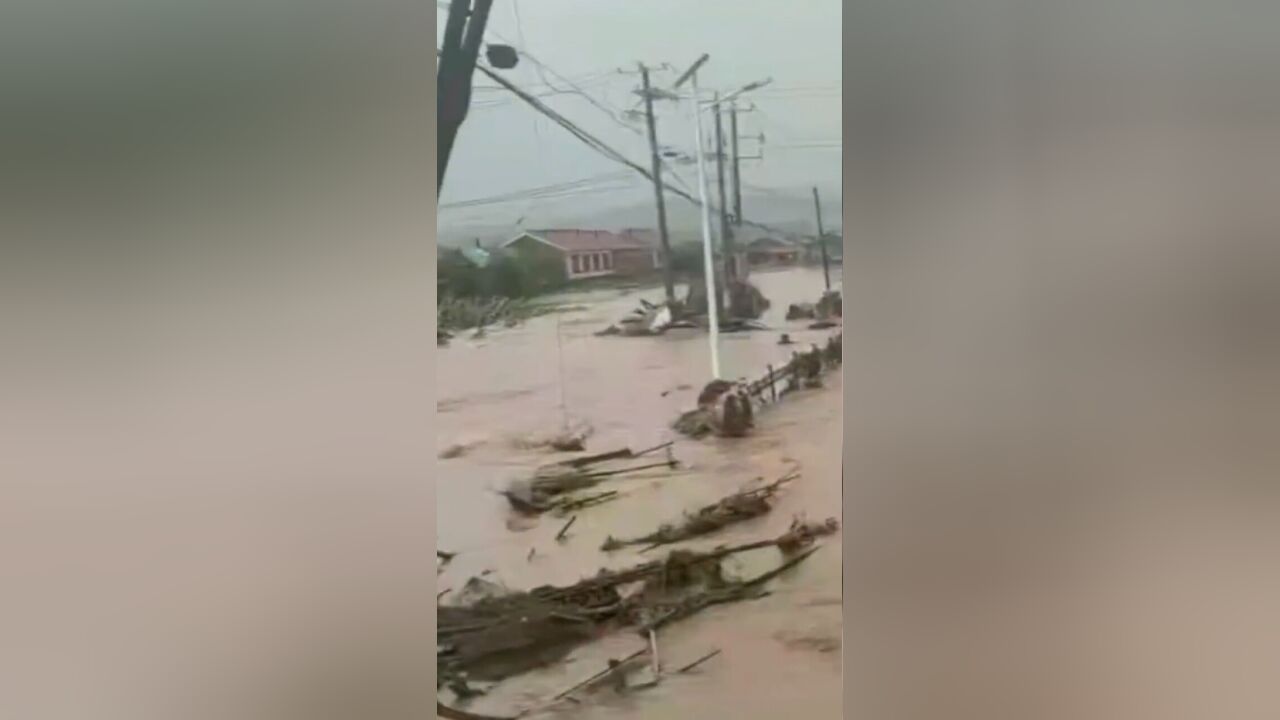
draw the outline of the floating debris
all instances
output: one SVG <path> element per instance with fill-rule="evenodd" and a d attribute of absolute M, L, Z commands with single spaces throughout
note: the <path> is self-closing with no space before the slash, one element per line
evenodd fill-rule
<path fill-rule="evenodd" d="M 614 492 L 588 497 L 574 497 L 573 493 L 592 488 L 612 477 L 663 467 L 674 470 L 679 464 L 669 452 L 671 443 L 665 443 L 637 454 L 625 449 L 584 458 L 579 458 L 540 467 L 535 473 L 533 478 L 514 481 L 501 493 L 517 511 L 528 514 L 539 514 L 555 510 L 563 511 L 581 509 L 613 498 L 618 493 Z M 633 458 L 664 448 L 668 449 L 668 457 L 665 461 L 608 470 L 590 470 L 592 465 L 614 459 Z"/>
<path fill-rule="evenodd" d="M 726 577 L 722 562 L 731 555 L 793 542 L 795 538 L 786 536 L 703 552 L 676 550 L 664 558 L 619 571 L 605 571 L 566 587 L 541 586 L 526 592 L 509 592 L 495 584 L 476 579 L 468 583 L 472 590 L 483 591 L 473 603 L 437 607 L 438 682 L 443 686 L 460 674 L 469 680 L 498 681 L 562 659 L 575 647 L 613 629 L 632 626 L 648 640 L 648 633 L 713 605 L 763 597 L 763 585 L 808 557 L 817 547 L 790 556 L 775 569 L 744 581 Z M 639 589 L 623 593 L 622 588 L 638 585 Z"/>
<path fill-rule="evenodd" d="M 729 437 L 739 437 L 745 435 L 753 425 L 753 408 L 745 385 L 721 380 L 713 380 L 704 387 L 697 399 L 698 407 L 679 416 L 673 425 L 673 429 L 687 436 L 699 438 L 713 433 Z"/>
<path fill-rule="evenodd" d="M 842 335 L 838 334 L 829 338 L 825 347 L 814 345 L 807 352 L 793 352 L 790 362 L 780 368 L 768 367 L 765 375 L 757 381 L 732 383 L 722 380 L 715 380 L 709 383 L 699 395 L 697 408 L 683 413 L 672 423 L 673 429 L 686 436 L 700 438 L 713 434 L 725 437 L 739 437 L 745 435 L 754 425 L 754 406 L 778 400 L 782 396 L 801 389 L 821 387 L 821 374 L 842 362 Z"/>
<path fill-rule="evenodd" d="M 842 300 L 839 291 L 826 291 L 817 303 L 796 303 L 789 306 L 786 315 L 786 320 L 790 321 L 807 319 L 825 321 L 842 316 Z"/>
<path fill-rule="evenodd" d="M 464 456 L 476 448 L 484 444 L 484 441 L 475 441 L 451 444 L 439 453 L 439 459 L 455 459 Z"/>
<path fill-rule="evenodd" d="M 797 303 L 789 305 L 785 318 L 788 322 L 801 319 L 815 319 L 818 314 L 813 303 Z"/>
<path fill-rule="evenodd" d="M 560 452 L 575 452 L 585 450 L 585 441 L 588 434 L 580 433 L 567 433 L 557 436 L 551 439 L 548 444 L 553 449 Z"/>
<path fill-rule="evenodd" d="M 618 323 L 594 334 L 598 336 L 618 335 L 631 336 L 649 336 L 660 335 L 670 328 L 675 320 L 675 313 L 671 307 L 665 304 L 659 305 L 640 299 L 640 306 L 623 318 Z"/>
<path fill-rule="evenodd" d="M 733 494 L 689 514 L 677 525 L 665 524 L 654 532 L 644 536 L 622 540 L 609 536 L 601 548 L 605 551 L 611 551 L 632 545 L 647 545 L 641 552 L 646 552 L 661 546 L 680 542 L 713 533 L 729 525 L 765 515 L 772 510 L 771 499 L 780 489 L 782 485 L 799 477 L 798 473 L 792 473 L 766 486 Z"/>
<path fill-rule="evenodd" d="M 839 528 L 839 521 L 833 517 L 821 523 L 807 523 L 801 518 L 795 518 L 787 533 L 778 539 L 778 547 L 785 553 L 793 553 L 814 543 L 817 538 L 835 533 Z"/>
<path fill-rule="evenodd" d="M 717 656 L 723 652 L 719 649 L 715 650 L 680 668 L 675 672 L 679 673 L 683 673 L 691 671 L 705 662 Z"/>
<path fill-rule="evenodd" d="M 576 522 L 578 515 L 573 515 L 565 525 L 560 530 L 555 537 L 555 541 L 562 541 L 570 527 Z"/>

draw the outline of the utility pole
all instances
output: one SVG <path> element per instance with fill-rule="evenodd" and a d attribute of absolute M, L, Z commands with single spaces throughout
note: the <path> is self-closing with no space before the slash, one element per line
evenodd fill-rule
<path fill-rule="evenodd" d="M 661 164 L 656 134 L 656 124 L 653 107 L 653 101 L 648 68 L 641 62 L 639 66 L 642 79 L 649 142 L 651 153 L 653 183 L 655 188 L 659 235 L 662 249 L 664 287 L 667 305 L 671 306 L 675 301 L 673 267 L 666 213 Z"/>
<path fill-rule="evenodd" d="M 715 138 L 717 173 L 719 193 L 720 225 L 721 235 L 721 250 L 723 255 L 725 279 L 723 284 L 725 293 L 725 309 L 729 309 L 731 297 L 729 286 L 734 278 L 734 251 L 731 230 L 728 217 L 727 195 L 724 161 L 725 157 L 723 135 L 722 111 L 719 106 L 718 93 L 713 108 L 715 115 Z"/>
<path fill-rule="evenodd" d="M 732 172 L 734 211 L 734 226 L 735 239 L 742 226 L 743 221 L 740 164 L 738 120 L 738 109 L 736 100 L 730 104 L 730 124 L 732 159 Z M 744 281 L 750 273 L 750 262 L 744 262 L 738 269 Z"/>
<path fill-rule="evenodd" d="M 735 100 L 730 107 L 730 124 L 732 159 L 732 177 L 734 193 L 734 225 L 741 228 L 743 215 L 742 204 L 739 147 L 738 120 L 738 108 Z"/>
<path fill-rule="evenodd" d="M 817 227 L 818 229 L 818 241 L 821 252 L 823 267 L 825 288 L 828 293 L 831 288 L 829 273 L 829 261 L 822 221 L 821 210 L 818 189 L 815 185 L 813 189 Z"/>
<path fill-rule="evenodd" d="M 437 113 L 438 125 L 437 148 L 437 197 L 440 192 L 456 136 L 468 112 L 472 88 L 472 75 L 475 68 L 493 0 L 474 0 L 473 7 L 470 0 L 451 0 L 438 66 L 437 79 Z"/>
<path fill-rule="evenodd" d="M 695 130 L 695 145 L 697 156 L 698 193 L 704 254 L 704 276 L 706 287 L 711 367 L 712 379 L 721 379 L 718 349 L 718 302 L 714 279 L 714 262 L 711 244 L 711 226 L 706 177 L 704 143 L 697 72 L 700 67 L 708 61 L 709 55 L 704 53 L 676 80 L 671 89 L 676 91 L 685 81 L 690 81 L 693 119 Z"/>

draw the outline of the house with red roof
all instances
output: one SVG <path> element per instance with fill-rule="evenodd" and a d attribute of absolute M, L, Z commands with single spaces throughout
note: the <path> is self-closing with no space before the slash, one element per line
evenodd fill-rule
<path fill-rule="evenodd" d="M 573 280 L 609 276 L 636 276 L 651 273 L 662 266 L 655 234 L 648 229 L 630 229 L 618 231 L 573 229 L 528 230 L 502 244 L 502 250 L 532 261 L 555 261 L 563 266 L 566 279 Z"/>

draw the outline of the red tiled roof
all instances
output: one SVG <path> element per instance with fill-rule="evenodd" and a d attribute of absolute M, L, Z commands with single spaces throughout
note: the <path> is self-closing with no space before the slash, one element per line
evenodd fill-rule
<path fill-rule="evenodd" d="M 654 245 L 652 230 L 626 230 L 619 233 L 605 230 L 550 229 L 527 231 L 517 238 L 527 235 L 545 242 L 567 252 L 580 252 L 606 250 L 649 249 Z"/>

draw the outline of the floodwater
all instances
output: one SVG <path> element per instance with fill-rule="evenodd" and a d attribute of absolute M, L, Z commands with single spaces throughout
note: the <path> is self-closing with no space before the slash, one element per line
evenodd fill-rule
<path fill-rule="evenodd" d="M 636 307 L 640 298 L 659 302 L 662 288 L 632 291 L 602 290 L 565 298 L 581 309 L 541 318 L 475 340 L 463 334 L 437 354 L 437 452 L 461 445 L 462 454 L 437 462 L 438 548 L 459 554 L 438 578 L 438 588 L 457 590 L 471 577 L 481 575 L 516 589 L 573 582 L 604 567 L 625 567 L 651 558 L 632 547 L 610 554 L 598 550 L 607 536 L 637 536 L 736 490 L 756 478 L 775 479 L 798 467 L 802 476 L 779 495 L 772 514 L 683 546 L 701 548 L 777 536 L 797 514 L 816 521 L 841 514 L 842 377 L 832 372 L 822 389 L 806 391 L 758 412 L 756 430 L 749 438 L 694 441 L 678 437 L 668 426 L 680 412 L 690 409 L 711 371 L 708 337 L 697 330 L 676 330 L 654 338 L 598 337 L 592 335 Z M 585 697 L 582 705 L 561 705 L 555 712 L 571 718 L 704 718 L 717 716 L 835 718 L 841 716 L 841 558 L 838 534 L 798 568 L 772 583 L 770 597 L 712 608 L 659 632 L 659 654 L 666 668 L 680 667 L 718 648 L 722 653 L 686 675 L 668 676 L 660 685 L 621 697 L 608 692 Z M 560 457 L 536 444 L 566 427 L 589 426 L 588 451 L 600 452 L 626 446 L 638 451 L 672 439 L 680 470 L 661 469 L 608 483 L 624 497 L 581 512 L 563 544 L 553 540 L 566 519 L 549 515 L 533 520 L 513 516 L 497 489 Z M 724 378 L 753 377 L 788 359 L 792 350 L 823 342 L 836 330 L 812 331 L 783 319 L 788 303 L 816 301 L 823 288 L 822 270 L 791 269 L 753 274 L 752 279 L 774 305 L 762 319 L 773 330 L 721 335 L 720 360 Z M 508 714 L 538 703 L 600 670 L 609 657 L 622 657 L 644 646 L 642 638 L 625 632 L 578 650 L 565 662 L 501 683 L 491 694 L 467 705 L 469 711 Z M 777 561 L 776 551 L 766 549 L 731 560 L 743 574 L 756 574 Z M 798 344 L 778 346 L 779 333 L 787 331 Z"/>

